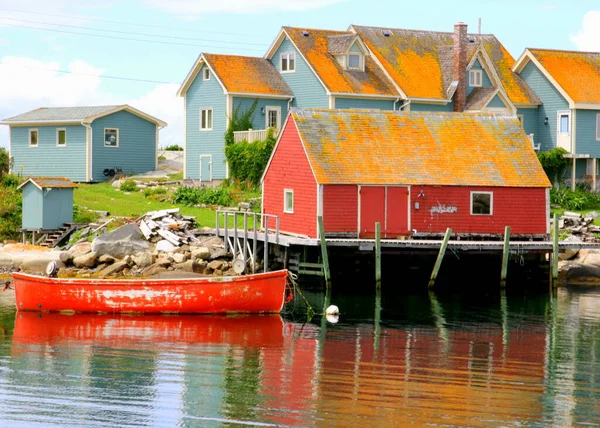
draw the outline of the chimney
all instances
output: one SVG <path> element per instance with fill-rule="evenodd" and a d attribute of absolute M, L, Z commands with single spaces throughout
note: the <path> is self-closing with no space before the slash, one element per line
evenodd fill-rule
<path fill-rule="evenodd" d="M 453 80 L 458 82 L 458 85 L 454 95 L 454 102 L 453 104 L 455 112 L 463 112 L 466 106 L 467 90 L 467 73 L 466 69 L 467 63 L 467 47 L 468 43 L 467 36 L 467 24 L 460 22 L 454 25 L 453 42 L 454 40 L 453 57 Z"/>

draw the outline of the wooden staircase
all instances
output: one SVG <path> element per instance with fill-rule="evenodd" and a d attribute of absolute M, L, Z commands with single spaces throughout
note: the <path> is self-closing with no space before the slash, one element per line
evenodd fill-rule
<path fill-rule="evenodd" d="M 81 225 L 73 223 L 64 223 L 63 226 L 56 230 L 48 233 L 45 240 L 40 244 L 50 248 L 54 248 L 70 235 L 74 231 L 81 227 Z"/>

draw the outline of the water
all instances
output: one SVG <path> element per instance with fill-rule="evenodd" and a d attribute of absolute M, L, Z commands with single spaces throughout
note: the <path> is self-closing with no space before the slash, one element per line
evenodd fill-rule
<path fill-rule="evenodd" d="M 15 313 L 10 294 L 0 294 L 0 426 L 100 426 L 104 427 L 175 426 L 421 426 L 600 426 L 600 290 L 560 289 L 556 296 L 490 293 L 383 295 L 378 302 L 373 296 L 335 294 L 329 298 L 343 310 L 337 325 L 317 317 L 305 324 L 302 313 L 290 306 L 286 315 L 260 317 L 63 315 L 57 314 Z M 306 292 L 306 297 L 317 306 L 325 303 L 324 294 Z"/>

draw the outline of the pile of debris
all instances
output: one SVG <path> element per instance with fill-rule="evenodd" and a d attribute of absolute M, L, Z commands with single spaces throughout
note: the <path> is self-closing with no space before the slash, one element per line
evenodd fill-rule
<path fill-rule="evenodd" d="M 565 211 L 563 215 L 558 220 L 559 230 L 564 230 L 569 232 L 573 235 L 576 235 L 582 242 L 596 242 L 600 241 L 600 227 L 593 224 L 594 219 L 600 218 L 600 213 L 594 212 L 590 212 L 583 215 L 577 213 Z"/>
<path fill-rule="evenodd" d="M 195 220 L 193 216 L 185 216 L 181 215 L 178 208 L 149 212 L 142 217 L 139 222 L 139 227 L 141 232 L 147 240 L 154 243 L 158 243 L 163 240 L 176 247 L 197 242 L 198 240 L 191 230 L 195 224 Z"/>

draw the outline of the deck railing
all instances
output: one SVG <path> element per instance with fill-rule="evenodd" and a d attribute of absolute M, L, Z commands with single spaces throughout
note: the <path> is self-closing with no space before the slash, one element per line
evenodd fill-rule
<path fill-rule="evenodd" d="M 245 131 L 234 131 L 234 142 L 237 143 L 244 141 L 251 143 L 257 141 L 262 141 L 266 139 L 267 135 L 267 129 L 260 130 L 256 130 L 250 129 Z M 276 138 L 278 134 L 278 130 L 274 129 L 274 135 Z"/>

